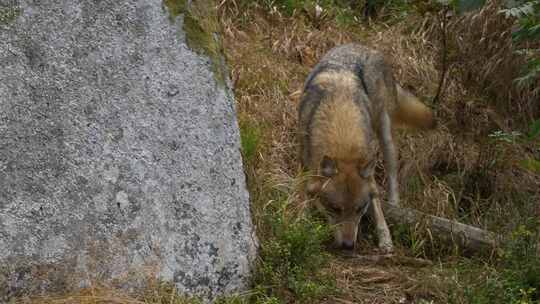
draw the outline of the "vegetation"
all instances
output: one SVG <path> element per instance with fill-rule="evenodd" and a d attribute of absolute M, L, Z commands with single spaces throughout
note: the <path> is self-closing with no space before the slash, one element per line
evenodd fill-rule
<path fill-rule="evenodd" d="M 540 303 L 540 259 L 538 255 L 540 237 L 538 228 L 540 227 L 538 219 L 533 219 L 527 223 L 519 226 L 512 235 L 496 262 L 479 267 L 468 261 L 464 261 L 457 268 L 460 275 L 464 277 L 463 281 L 468 283 L 462 287 L 463 297 L 467 303 L 483 304 L 492 303 L 517 303 L 524 304 Z M 479 279 L 478 273 L 482 274 Z"/>
<path fill-rule="evenodd" d="M 518 44 L 517 51 L 525 57 L 527 61 L 521 77 L 517 78 L 516 81 L 523 86 L 536 86 L 531 89 L 537 94 L 539 89 L 536 85 L 540 75 L 540 59 L 538 45 L 533 42 L 540 40 L 540 1 L 528 1 L 520 0 L 518 1 L 510 1 L 506 3 L 506 8 L 501 10 L 508 18 L 514 18 L 517 25 L 516 29 L 513 33 L 512 40 Z M 522 42 L 530 42 L 533 44 L 519 44 Z"/>
<path fill-rule="evenodd" d="M 284 234 L 278 234 L 267 221 L 268 217 L 305 221 L 309 203 L 301 194 L 302 178 L 299 174 L 295 136 L 296 110 L 303 81 L 309 70 L 326 51 L 336 45 L 356 40 L 386 53 L 394 66 L 397 79 L 430 105 L 437 93 L 445 55 L 447 73 L 438 103 L 432 104 L 442 125 L 434 132 L 420 135 L 403 133 L 400 137 L 402 190 L 404 205 L 436 215 L 457 220 L 514 237 L 504 248 L 491 254 L 468 258 L 455 248 L 436 243 L 430 232 L 420 225 L 413 227 L 391 226 L 399 254 L 430 259 L 438 262 L 438 266 L 421 268 L 408 266 L 360 265 L 332 253 L 320 273 L 335 278 L 336 290 L 317 297 L 320 303 L 418 303 L 529 303 L 536 303 L 536 283 L 526 279 L 536 273 L 526 274 L 523 269 L 532 269 L 537 257 L 534 250 L 523 251 L 522 255 L 511 249 L 522 243 L 520 230 L 531 215 L 540 212 L 538 205 L 540 177 L 533 167 L 538 156 L 537 126 L 533 123 L 540 114 L 540 105 L 535 102 L 537 85 L 520 85 L 519 80 L 529 59 L 523 52 L 516 52 L 520 47 L 537 48 L 537 42 L 518 45 L 513 30 L 520 19 L 505 16 L 506 6 L 499 2 L 465 1 L 444 2 L 430 1 L 376 1 L 371 3 L 377 12 L 366 19 L 365 3 L 350 1 L 227 1 L 220 12 L 224 33 L 224 48 L 232 73 L 240 120 L 271 127 L 260 129 L 257 155 L 245 162 L 253 205 L 254 217 L 263 248 L 277 254 L 270 243 L 283 241 Z M 300 302 L 303 298 L 289 286 L 290 277 L 278 276 L 257 276 L 256 285 L 272 285 L 263 294 L 282 303 Z M 369 253 L 377 249 L 368 233 L 359 252 Z M 274 258 L 262 254 L 260 270 Z M 384 185 L 384 175 L 379 165 L 377 174 L 380 184 Z M 530 233 L 538 230 L 530 225 L 525 225 Z M 285 190 L 275 197 L 276 188 Z M 443 20 L 446 28 L 440 28 Z"/>
<path fill-rule="evenodd" d="M 13 3 L 14 4 L 0 4 L 0 26 L 7 25 L 8 25 L 16 19 L 22 12 L 21 8 L 17 6 Z"/>
<path fill-rule="evenodd" d="M 309 215 L 294 217 L 288 216 L 285 211 L 288 207 L 285 202 L 266 207 L 270 210 L 265 210 L 265 225 L 269 227 L 270 236 L 262 240 L 260 256 L 260 261 L 255 279 L 256 288 L 265 297 L 278 297 L 282 299 L 292 299 L 303 302 L 332 294 L 334 285 L 332 276 L 322 274 L 320 269 L 325 266 L 329 257 L 325 252 L 323 244 L 330 238 L 330 230 L 324 222 Z"/>
<path fill-rule="evenodd" d="M 246 163 L 250 163 L 252 161 L 256 158 L 256 154 L 261 140 L 260 136 L 261 132 L 260 128 L 254 124 L 247 121 L 242 121 L 240 124 L 241 148 L 243 158 Z"/>
<path fill-rule="evenodd" d="M 163 3 L 167 8 L 171 22 L 174 22 L 177 16 L 183 14 L 183 22 L 182 29 L 185 33 L 187 45 L 193 50 L 198 53 L 209 57 L 210 58 L 216 82 L 220 85 L 225 85 L 225 67 L 221 58 L 222 48 L 220 38 L 214 34 L 219 32 L 219 26 L 217 18 L 217 11 L 215 6 L 213 0 L 201 0 L 194 2 L 183 0 L 164 0 Z"/>

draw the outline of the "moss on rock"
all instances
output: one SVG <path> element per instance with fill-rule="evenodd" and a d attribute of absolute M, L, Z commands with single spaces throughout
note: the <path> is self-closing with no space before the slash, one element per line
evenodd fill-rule
<path fill-rule="evenodd" d="M 22 10 L 20 7 L 8 6 L 4 6 L 0 5 L 0 25 L 9 24 L 13 22 L 22 12 Z"/>
<path fill-rule="evenodd" d="M 171 21 L 174 21 L 178 15 L 183 15 L 184 24 L 182 29 L 185 31 L 187 44 L 191 49 L 199 54 L 208 56 L 211 62 L 217 83 L 221 85 L 225 85 L 225 68 L 222 56 L 222 43 L 219 35 L 220 31 L 217 14 L 216 3 L 212 0 L 201 0 L 192 2 L 187 0 L 164 0 L 164 3 L 168 10 L 170 15 Z"/>

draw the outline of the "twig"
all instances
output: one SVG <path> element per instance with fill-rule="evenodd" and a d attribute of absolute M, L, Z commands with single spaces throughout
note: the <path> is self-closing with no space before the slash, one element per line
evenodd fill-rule
<path fill-rule="evenodd" d="M 447 66 L 447 16 L 448 8 L 446 5 L 442 13 L 442 20 L 440 23 L 441 36 L 442 44 L 442 62 L 441 73 L 440 77 L 437 91 L 435 96 L 433 99 L 433 104 L 438 103 L 443 90 L 444 82 L 446 75 L 448 67 Z"/>
<path fill-rule="evenodd" d="M 356 302 L 349 301 L 347 300 L 334 297 L 332 297 L 332 301 L 333 299 L 336 303 L 349 304 L 353 304 Z"/>

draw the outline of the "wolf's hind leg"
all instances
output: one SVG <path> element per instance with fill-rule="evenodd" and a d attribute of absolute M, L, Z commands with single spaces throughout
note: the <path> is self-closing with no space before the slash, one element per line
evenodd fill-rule
<path fill-rule="evenodd" d="M 390 119 L 387 113 L 384 113 L 381 119 L 381 128 L 379 132 L 380 143 L 383 151 L 383 156 L 384 162 L 388 177 L 388 193 L 389 203 L 396 206 L 399 206 L 399 198 L 397 174 L 398 169 L 397 158 L 397 152 L 392 138 L 391 123 Z"/>

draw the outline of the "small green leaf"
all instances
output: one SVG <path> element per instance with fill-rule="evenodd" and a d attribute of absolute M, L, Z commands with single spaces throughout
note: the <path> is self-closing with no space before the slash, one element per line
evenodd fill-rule
<path fill-rule="evenodd" d="M 526 169 L 533 172 L 538 173 L 540 173 L 540 161 L 535 159 L 529 158 L 521 161 L 521 165 Z"/>
<path fill-rule="evenodd" d="M 533 139 L 538 136 L 540 135 L 540 119 L 538 119 L 531 124 L 531 129 L 528 136 L 529 136 L 529 139 Z"/>

